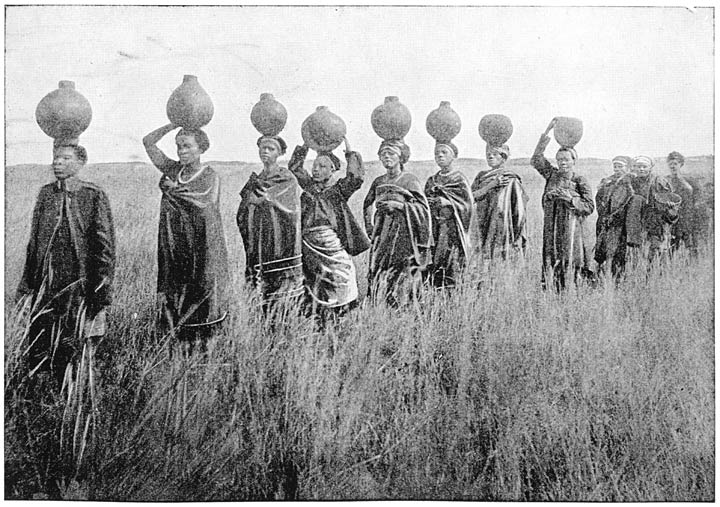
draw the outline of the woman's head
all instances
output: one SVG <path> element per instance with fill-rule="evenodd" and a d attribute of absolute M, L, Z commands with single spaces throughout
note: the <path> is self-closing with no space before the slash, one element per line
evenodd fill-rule
<path fill-rule="evenodd" d="M 276 163 L 278 157 L 282 155 L 286 152 L 287 146 L 283 139 L 278 136 L 261 136 L 257 141 L 259 156 L 264 165 L 272 165 Z"/>
<path fill-rule="evenodd" d="M 629 171 L 632 161 L 631 157 L 623 156 L 617 156 L 612 159 L 612 163 L 614 174 L 619 175 L 624 174 Z"/>
<path fill-rule="evenodd" d="M 442 169 L 450 167 L 452 163 L 458 155 L 458 148 L 453 143 L 449 142 L 441 143 L 436 143 L 434 154 L 437 165 Z"/>
<path fill-rule="evenodd" d="M 649 175 L 651 171 L 654 166 L 654 161 L 650 157 L 646 156 L 637 156 L 633 161 L 633 172 L 638 176 L 643 177 Z"/>
<path fill-rule="evenodd" d="M 321 183 L 326 182 L 331 176 L 333 172 L 340 169 L 340 159 L 330 152 L 319 152 L 313 164 L 312 171 L 312 177 L 314 181 Z"/>
<path fill-rule="evenodd" d="M 386 169 L 392 169 L 398 166 L 402 170 L 405 163 L 409 160 L 410 154 L 410 150 L 403 140 L 398 139 L 396 140 L 386 140 L 381 143 L 378 151 L 378 155 L 381 162 Z"/>
<path fill-rule="evenodd" d="M 186 165 L 190 165 L 199 161 L 201 155 L 209 149 L 210 144 L 209 139 L 206 133 L 200 129 L 191 130 L 182 128 L 177 134 L 175 138 L 178 156 L 181 164 Z"/>
<path fill-rule="evenodd" d="M 495 146 L 488 144 L 486 147 L 486 160 L 490 168 L 494 169 L 502 166 L 509 157 L 510 151 L 508 145 L 504 144 L 501 146 Z"/>
<path fill-rule="evenodd" d="M 566 147 L 561 147 L 558 151 L 556 155 L 556 161 L 558 165 L 559 170 L 563 172 L 571 171 L 574 167 L 577 160 L 577 154 L 574 148 Z"/>

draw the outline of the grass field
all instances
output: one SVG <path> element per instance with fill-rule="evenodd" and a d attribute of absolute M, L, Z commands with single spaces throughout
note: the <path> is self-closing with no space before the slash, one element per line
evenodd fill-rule
<path fill-rule="evenodd" d="M 711 242 L 692 261 L 681 251 L 662 274 L 641 269 L 619 286 L 579 287 L 560 295 L 540 290 L 541 179 L 523 160 L 513 161 L 529 193 L 530 246 L 525 262 L 496 266 L 480 285 L 475 264 L 454 294 L 423 292 L 419 302 L 396 311 L 368 301 L 337 326 L 319 333 L 310 321 L 291 312 L 274 328 L 263 322 L 243 284 L 244 254 L 235 221 L 239 190 L 256 164 L 214 163 L 223 178 L 222 211 L 236 291 L 229 321 L 204 354 L 184 359 L 154 332 L 155 255 L 159 198 L 156 169 L 141 163 L 89 165 L 82 178 L 101 184 L 111 198 L 117 235 L 116 297 L 109 316 L 109 332 L 95 354 L 99 379 L 80 376 L 69 396 L 30 411 L 15 362 L 23 327 L 12 308 L 12 298 L 22 270 L 33 202 L 41 185 L 52 178 L 47 166 L 18 166 L 6 168 L 5 279 L 6 325 L 5 498 L 31 498 L 49 472 L 37 466 L 49 434 L 62 427 L 66 479 L 60 486 L 65 498 L 120 500 L 346 499 L 394 498 L 593 501 L 714 500 L 714 250 Z M 609 161 L 581 160 L 578 169 L 593 185 L 610 172 Z M 371 180 L 382 172 L 378 162 L 367 163 L 368 180 L 350 203 L 357 214 Z M 696 157 L 686 163 L 690 174 L 711 175 L 713 159 Z M 408 168 L 424 180 L 435 170 L 432 162 L 410 162 Z M 462 159 L 457 164 L 471 180 L 485 162 Z M 367 269 L 365 254 L 356 258 L 363 293 Z M 95 387 L 91 402 L 85 388 Z"/>

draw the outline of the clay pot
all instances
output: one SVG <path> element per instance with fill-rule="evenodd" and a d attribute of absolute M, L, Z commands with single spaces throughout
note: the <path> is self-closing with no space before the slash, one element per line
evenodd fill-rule
<path fill-rule="evenodd" d="M 315 151 L 331 151 L 338 147 L 342 142 L 347 132 L 345 123 L 341 118 L 333 113 L 325 106 L 318 106 L 316 111 L 306 118 L 301 127 L 301 135 L 306 144 Z"/>
<path fill-rule="evenodd" d="M 554 129 L 554 136 L 556 141 L 560 146 L 572 148 L 579 142 L 583 134 L 583 124 L 580 119 L 568 117 L 558 117 Z"/>
<path fill-rule="evenodd" d="M 391 139 L 402 139 L 409 132 L 412 120 L 410 112 L 406 106 L 399 102 L 398 97 L 390 96 L 385 98 L 384 103 L 374 109 L 371 115 L 371 123 L 374 130 L 378 136 L 386 140 Z"/>
<path fill-rule="evenodd" d="M 488 114 L 483 117 L 479 123 L 478 130 L 481 137 L 486 143 L 492 146 L 501 146 L 507 142 L 513 133 L 513 126 L 509 117 L 501 114 Z"/>
<path fill-rule="evenodd" d="M 426 131 L 438 142 L 450 142 L 453 138 L 457 136 L 461 129 L 461 120 L 459 116 L 450 106 L 450 102 L 442 100 L 438 108 L 430 112 L 426 120 Z"/>
<path fill-rule="evenodd" d="M 57 140 L 77 139 L 88 127 L 92 119 L 92 111 L 90 103 L 83 95 L 76 91 L 74 81 L 59 81 L 58 89 L 49 93 L 38 103 L 35 114 L 37 123 L 45 134 Z"/>
<path fill-rule="evenodd" d="M 211 98 L 199 83 L 197 77 L 192 75 L 185 75 L 182 84 L 173 91 L 167 102 L 166 111 L 169 120 L 174 124 L 190 130 L 198 129 L 208 124 L 212 119 L 214 112 L 214 107 Z"/>
<path fill-rule="evenodd" d="M 261 93 L 259 102 L 254 105 L 251 112 L 250 118 L 253 125 L 261 134 L 268 136 L 276 136 L 282 131 L 286 124 L 287 120 L 287 112 L 285 108 L 281 103 L 277 101 L 271 93 Z"/>

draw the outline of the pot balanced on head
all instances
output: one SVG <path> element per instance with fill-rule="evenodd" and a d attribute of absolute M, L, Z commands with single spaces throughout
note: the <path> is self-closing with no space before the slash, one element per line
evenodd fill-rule
<path fill-rule="evenodd" d="M 385 102 L 372 111 L 371 122 L 374 130 L 383 139 L 378 151 L 378 156 L 387 173 L 374 179 L 363 205 L 366 229 L 371 241 L 369 268 L 369 294 L 384 298 L 389 304 L 398 305 L 417 292 L 422 282 L 422 273 L 430 262 L 432 238 L 430 211 L 422 186 L 417 176 L 407 171 L 406 166 L 410 156 L 410 148 L 402 139 L 410 130 L 411 118 L 409 110 L 395 97 L 386 97 Z"/>
<path fill-rule="evenodd" d="M 506 165 L 510 155 L 510 147 L 506 144 L 513 132 L 512 122 L 507 116 L 500 114 L 487 114 L 481 120 L 477 128 L 481 137 L 486 143 L 485 153 L 488 169 L 480 171 L 474 180 L 471 187 L 476 205 L 475 209 L 477 226 L 473 232 L 477 252 L 487 261 L 498 258 L 504 259 L 524 255 L 527 242 L 527 234 L 526 205 L 528 200 L 519 175 Z"/>
<path fill-rule="evenodd" d="M 582 137 L 582 124 L 581 120 L 557 117 L 550 122 L 540 139 L 531 159 L 532 165 L 546 180 L 542 201 L 544 215 L 543 230 L 543 248 L 542 283 L 545 288 L 550 277 L 556 289 L 565 289 L 568 280 L 579 281 L 580 277 L 593 277 L 590 268 L 590 250 L 584 239 L 585 218 L 594 211 L 594 203 L 591 188 L 586 178 L 574 172 L 578 156 L 574 146 Z M 551 139 L 547 134 L 555 127 L 556 140 L 561 144 L 556 156 L 557 167 L 544 158 L 544 152 Z"/>
<path fill-rule="evenodd" d="M 425 185 L 425 192 L 431 212 L 431 219 L 433 235 L 432 262 L 426 271 L 426 277 L 433 286 L 441 288 L 455 287 L 469 255 L 469 231 L 472 208 L 472 200 L 470 186 L 464 174 L 452 166 L 460 151 L 452 141 L 461 130 L 461 121 L 459 116 L 451 107 L 449 101 L 442 101 L 437 109 L 430 112 L 426 120 L 426 130 L 435 140 L 435 161 L 439 168 L 439 172 L 429 177 Z"/>

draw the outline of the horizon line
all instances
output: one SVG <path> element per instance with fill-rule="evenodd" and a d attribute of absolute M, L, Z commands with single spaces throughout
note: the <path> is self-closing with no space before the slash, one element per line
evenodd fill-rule
<path fill-rule="evenodd" d="M 153 165 L 151 161 L 135 160 L 127 160 L 125 161 L 113 161 L 91 162 L 87 163 L 88 166 L 92 165 L 111 164 L 140 164 Z M 261 165 L 261 161 L 252 161 L 252 162 L 237 160 L 228 160 L 212 159 L 202 164 L 244 164 L 248 165 L 255 164 Z M 36 165 L 43 166 L 49 166 L 52 164 L 45 162 L 41 163 L 37 162 L 23 162 L 6 165 L 6 169 L 18 166 Z M 690 159 L 705 158 L 714 158 L 714 154 L 704 154 L 700 155 L 689 155 L 685 156 L 686 160 Z M 592 160 L 611 161 L 611 158 L 589 157 L 579 157 L 578 161 L 587 160 Z M 421 159 L 419 160 L 411 160 L 410 163 L 414 162 L 421 163 L 435 163 L 434 159 Z M 486 160 L 484 158 L 470 157 L 459 157 L 455 160 L 478 160 L 476 161 Z M 517 157 L 508 159 L 508 162 L 529 160 L 532 157 Z M 364 163 L 380 163 L 377 160 L 364 161 Z M 664 155 L 652 158 L 657 159 L 665 159 Z"/>

